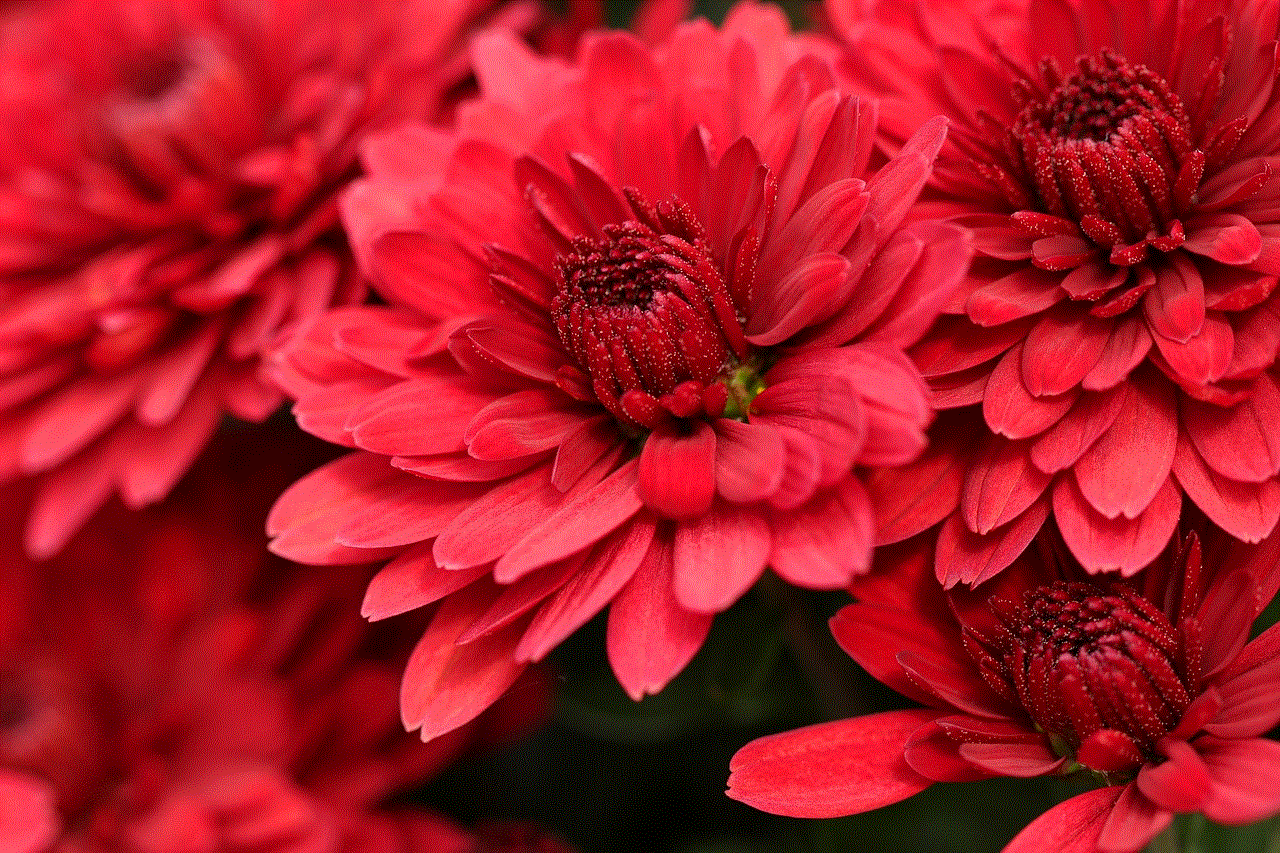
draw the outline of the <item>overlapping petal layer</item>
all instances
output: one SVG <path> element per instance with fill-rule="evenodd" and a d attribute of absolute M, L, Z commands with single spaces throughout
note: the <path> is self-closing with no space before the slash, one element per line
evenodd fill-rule
<path fill-rule="evenodd" d="M 370 570 L 358 566 L 314 574 L 266 554 L 260 521 L 285 472 L 296 475 L 297 460 L 316 449 L 303 435 L 276 429 L 257 440 L 241 437 L 215 442 L 212 455 L 167 501 L 136 514 L 113 505 L 86 526 L 59 556 L 37 565 L 18 553 L 19 503 L 11 503 L 4 519 L 3 618 L 0 633 L 0 849 L 12 853 L 78 850 L 87 853 L 218 851 L 468 853 L 477 849 L 478 837 L 442 816 L 388 803 L 389 797 L 417 786 L 468 748 L 528 731 L 545 711 L 546 694 L 535 679 L 495 716 L 429 745 L 403 732 L 396 711 L 398 665 L 411 637 L 368 627 L 353 610 Z M 239 461 L 268 453 L 278 455 L 234 480 L 226 475 Z M 515 832 L 494 834 L 492 850 L 521 849 Z"/>
<path fill-rule="evenodd" d="M 760 739 L 741 749 L 732 762 L 729 795 L 767 811 L 811 818 L 853 814 L 899 801 L 934 783 L 1089 772 L 1105 786 L 1062 803 L 1031 824 L 1004 849 L 1128 853 L 1141 849 L 1180 812 L 1201 812 L 1218 823 L 1245 824 L 1280 813 L 1278 743 L 1263 737 L 1280 720 L 1280 630 L 1273 626 L 1248 643 L 1250 626 L 1280 585 L 1280 535 L 1247 546 L 1204 524 L 1205 536 L 1183 535 L 1138 576 L 1100 583 L 1069 552 L 1050 525 L 1009 568 L 977 592 L 960 585 L 945 593 L 936 580 L 930 536 L 882 549 L 874 573 L 854 583 L 856 602 L 836 614 L 831 629 L 842 646 L 869 673 L 927 708 L 888 712 L 813 726 Z"/>
<path fill-rule="evenodd" d="M 357 147 L 365 132 L 401 115 L 433 116 L 466 70 L 461 40 L 476 23 L 502 19 L 528 27 L 534 7 L 458 0 L 427 4 L 412 0 L 324 3 L 296 0 L 249 4 L 178 0 L 136 0 L 107 4 L 57 0 L 16 6 L 5 18 L 0 43 L 0 479 L 36 476 L 41 488 L 25 535 L 30 554 L 48 557 L 113 493 L 135 508 L 161 499 L 190 465 L 226 412 L 256 422 L 280 405 L 280 392 L 260 375 L 261 353 L 283 327 L 363 296 L 338 220 L 336 193 L 358 174 Z"/>
<path fill-rule="evenodd" d="M 589 35 L 572 64 L 536 57 L 507 36 L 485 36 L 472 46 L 482 97 L 461 107 L 455 134 L 410 127 L 374 139 L 365 151 L 371 176 L 348 191 L 343 209 L 355 250 L 388 305 L 334 311 L 283 345 L 274 364 L 304 429 L 359 451 L 298 482 L 279 502 L 269 522 L 276 552 L 314 564 L 394 557 L 371 586 L 365 612 L 382 616 L 441 601 L 405 678 L 406 723 L 433 737 L 478 712 L 522 670 L 611 602 L 607 649 L 617 677 L 634 698 L 660 689 L 698 650 L 714 615 L 738 598 L 769 566 L 795 585 L 833 590 L 866 569 L 875 533 L 862 468 L 903 463 L 919 454 L 930 413 L 927 390 L 901 349 L 917 340 L 962 276 L 969 254 L 965 230 L 932 222 L 902 224 L 946 133 L 943 121 L 928 121 L 884 167 L 870 171 L 876 106 L 843 93 L 832 70 L 833 44 L 790 34 L 778 10 L 744 3 L 716 30 L 704 22 L 685 24 L 652 51 L 625 33 Z"/>
<path fill-rule="evenodd" d="M 1181 4 L 1171 2 L 1095 3 L 1060 0 L 927 4 L 827 2 L 827 11 L 846 42 L 855 80 L 883 96 L 887 148 L 894 151 L 917 121 L 940 111 L 954 122 L 920 209 L 973 228 L 977 253 L 971 273 L 941 322 L 912 352 L 943 406 L 983 425 L 967 446 L 954 448 L 963 495 L 940 542 L 940 580 L 972 584 L 1004 568 L 1029 541 L 1035 519 L 1051 513 L 1075 556 L 1093 571 L 1134 572 L 1161 551 L 1173 532 L 1184 497 L 1234 536 L 1253 543 L 1270 534 L 1280 516 L 1280 460 L 1273 425 L 1280 413 L 1276 383 L 1280 175 L 1275 174 L 1280 134 L 1276 5 L 1252 0 Z M 937 521 L 932 511 L 902 516 L 895 535 L 909 535 Z M 928 472 L 883 477 L 884 491 L 908 489 Z"/>

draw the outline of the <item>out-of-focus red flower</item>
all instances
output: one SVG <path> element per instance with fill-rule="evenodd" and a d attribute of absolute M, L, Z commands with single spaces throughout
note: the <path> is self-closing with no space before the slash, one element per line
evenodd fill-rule
<path fill-rule="evenodd" d="M 792 35 L 777 9 L 745 3 L 730 13 L 723 30 L 691 22 L 651 52 L 627 33 L 588 36 L 575 65 L 534 57 L 508 37 L 483 38 L 472 50 L 483 97 L 460 110 L 455 135 L 411 127 L 376 138 L 367 149 L 370 176 L 347 193 L 344 212 L 357 252 L 388 306 L 338 310 L 287 342 L 275 363 L 304 429 L 357 450 L 292 486 L 268 520 L 275 551 L 301 562 L 324 564 L 395 557 L 371 584 L 363 612 L 378 619 L 443 600 L 408 666 L 401 703 L 405 722 L 432 737 L 463 723 L 500 694 L 530 660 L 537 660 L 609 603 L 608 654 L 621 685 L 635 698 L 661 689 L 701 646 L 713 616 L 733 602 L 770 566 L 790 583 L 837 589 L 867 567 L 874 532 L 860 466 L 901 463 L 919 454 L 930 413 L 925 388 L 901 348 L 918 338 L 961 276 L 969 254 L 962 230 L 932 223 L 901 226 L 946 132 L 943 121 L 929 122 L 889 164 L 869 173 L 876 108 L 842 92 L 832 80 L 830 43 Z"/>
<path fill-rule="evenodd" d="M 1052 514 L 1072 552 L 1089 570 L 1132 573 L 1156 557 L 1174 532 L 1183 495 L 1235 537 L 1255 543 L 1272 531 L 1280 514 L 1280 444 L 1271 425 L 1280 420 L 1278 378 L 1280 241 L 1280 87 L 1277 83 L 1278 4 L 1256 0 L 1096 3 L 1079 0 L 863 4 L 833 0 L 825 6 L 863 85 L 881 93 L 890 151 L 919 119 L 941 111 L 954 125 L 921 205 L 927 215 L 950 217 L 974 230 L 977 255 L 968 280 L 933 331 L 912 352 L 944 408 L 968 407 L 938 435 L 967 418 L 976 428 L 965 446 L 941 452 L 915 471 L 886 475 L 882 490 L 900 536 L 944 519 L 937 563 L 945 583 L 980 581 L 1007 566 Z M 929 484 L 931 497 L 912 506 L 890 496 L 915 494 Z"/>
<path fill-rule="evenodd" d="M 16 552 L 14 513 L 6 518 L 0 612 L 0 846 L 2 853 L 220 853 L 277 851 L 295 853 L 471 853 L 522 848 L 481 845 L 480 837 L 430 812 L 386 805 L 388 796 L 413 789 L 468 748 L 525 732 L 546 713 L 546 685 L 526 681 L 490 716 L 428 745 L 402 731 L 396 711 L 399 662 L 412 644 L 401 634 L 372 630 L 355 612 L 369 570 L 352 567 L 315 572 L 286 564 L 266 552 L 260 521 L 286 467 L 270 461 L 233 480 L 227 469 L 245 454 L 284 453 L 290 446 L 276 430 L 266 445 L 245 435 L 215 446 L 213 457 L 166 502 L 135 514 L 117 506 L 100 513 L 58 556 L 37 566 Z"/>
<path fill-rule="evenodd" d="M 0 479 L 35 474 L 41 486 L 25 536 L 30 554 L 48 557 L 113 492 L 135 508 L 162 498 L 192 462 L 226 412 L 255 422 L 277 407 L 281 395 L 260 374 L 260 353 L 283 326 L 362 297 L 338 219 L 336 193 L 358 173 L 357 147 L 366 132 L 400 115 L 434 116 L 467 69 L 463 47 L 468 30 L 480 22 L 504 21 L 524 27 L 535 20 L 536 5 L 472 0 L 274 0 L 258 3 L 235 0 L 49 0 L 14 6 L 0 22 Z"/>
<path fill-rule="evenodd" d="M 1049 527 L 1013 565 L 978 592 L 960 586 L 945 594 L 934 578 L 932 542 L 924 539 L 885 549 L 883 565 L 851 590 L 860 599 L 832 619 L 832 630 L 842 647 L 872 675 L 927 708 L 885 712 L 765 737 L 741 749 L 732 762 L 729 795 L 770 812 L 810 817 L 852 814 L 899 801 L 938 781 L 955 782 L 991 777 L 1089 773 L 1104 787 L 1072 798 L 1030 824 L 1004 852 L 1056 851 L 1130 853 L 1143 847 L 1180 812 L 1198 812 L 1227 825 L 1254 822 L 1280 812 L 1280 743 L 1261 737 L 1280 720 L 1280 626 L 1273 626 L 1249 643 L 1250 626 L 1280 585 L 1280 534 L 1248 546 L 1205 524 L 1203 538 L 1193 531 L 1177 537 L 1148 569 L 1134 578 L 1097 578 L 1083 569 Z"/>

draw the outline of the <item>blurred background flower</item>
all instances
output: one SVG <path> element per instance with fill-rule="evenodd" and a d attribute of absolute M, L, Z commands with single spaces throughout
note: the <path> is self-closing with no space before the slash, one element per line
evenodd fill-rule
<path fill-rule="evenodd" d="M 397 117 L 433 117 L 452 104 L 467 73 L 464 50 L 467 33 L 481 24 L 503 23 L 528 31 L 543 13 L 536 3 L 394 0 L 240 2 L 236 0 L 124 0 L 104 5 L 80 0 L 53 0 L 14 6 L 0 22 L 0 478 L 35 474 L 39 484 L 24 537 L 30 554 L 48 557 L 113 492 L 134 508 L 162 499 L 199 452 L 226 412 L 256 422 L 278 407 L 281 395 L 259 375 L 260 353 L 284 325 L 363 297 L 337 217 L 336 192 L 358 174 L 357 150 L 364 133 Z"/>

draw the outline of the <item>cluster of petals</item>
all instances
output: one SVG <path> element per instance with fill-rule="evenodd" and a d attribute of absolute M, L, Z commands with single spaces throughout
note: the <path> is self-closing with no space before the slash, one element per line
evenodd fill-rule
<path fill-rule="evenodd" d="M 873 676 L 924 706 L 820 724 L 756 740 L 732 759 L 728 795 L 770 812 L 809 818 L 859 813 L 904 799 L 936 783 L 1088 772 L 1102 786 L 1058 804 L 1019 833 L 1004 852 L 1133 853 L 1170 825 L 1174 813 L 1200 812 L 1220 824 L 1248 824 L 1280 813 L 1280 744 L 1263 736 L 1280 721 L 1280 627 L 1274 625 L 1249 642 L 1251 624 L 1280 587 L 1280 534 L 1248 546 L 1205 524 L 1202 533 L 1181 533 L 1147 570 L 1132 578 L 1093 576 L 1074 559 L 1050 527 L 1001 575 L 977 591 L 960 585 L 946 592 L 935 581 L 930 536 L 886 548 L 874 571 L 851 589 L 858 600 L 832 618 L 832 631 L 843 648 Z"/>
<path fill-rule="evenodd" d="M 940 431 L 937 452 L 903 477 L 890 472 L 884 479 L 882 528 L 895 540 L 944 520 L 937 559 L 943 581 L 977 583 L 1006 567 L 1051 515 L 1077 558 L 1090 570 L 1132 573 L 1156 557 L 1174 533 L 1184 496 L 1234 537 L 1255 543 L 1271 532 L 1280 516 L 1280 392 L 1277 369 L 1280 256 L 1280 100 L 1276 3 L 1253 0 L 1094 2 L 1079 0 L 863 4 L 830 0 L 827 15 L 846 43 L 853 77 L 884 96 L 882 111 L 889 150 L 925 115 L 947 114 L 953 125 L 920 209 L 973 229 L 976 245 L 972 271 L 936 327 L 912 352 L 942 408 L 959 410 Z"/>
<path fill-rule="evenodd" d="M 162 499 L 192 462 L 226 412 L 256 422 L 280 405 L 280 392 L 261 376 L 261 354 L 283 326 L 360 298 L 364 292 L 342 235 L 335 194 L 358 173 L 357 146 L 364 133 L 400 114 L 434 114 L 466 70 L 462 39 L 470 26 L 496 15 L 522 27 L 533 21 L 537 8 L 462 0 L 430 4 L 418 0 L 222 2 L 214 0 L 126 0 L 105 5 L 81 0 L 15 4 L 0 22 L 0 478 L 38 476 L 41 488 L 25 535 L 30 554 L 47 557 L 113 492 L 134 508 Z"/>
<path fill-rule="evenodd" d="M 244 478 L 232 490 L 224 472 L 235 454 L 269 449 L 242 443 L 215 446 L 215 461 L 167 501 L 141 513 L 106 509 L 49 562 L 34 565 L 16 547 L 20 516 L 11 510 L 5 517 L 0 642 L 0 847 L 4 853 L 191 853 L 360 853 L 463 853 L 564 848 L 535 846 L 536 832 L 496 831 L 485 848 L 479 836 L 432 812 L 385 805 L 388 796 L 411 789 L 469 748 L 527 731 L 545 711 L 545 696 L 534 681 L 493 715 L 429 745 L 403 732 L 396 713 L 398 662 L 408 646 L 402 633 L 375 632 L 352 610 L 369 571 L 355 566 L 318 575 L 266 555 L 259 524 L 284 468 L 271 465 L 271 478 Z M 292 444 L 276 433 L 268 448 L 286 452 Z"/>
<path fill-rule="evenodd" d="M 627 33 L 589 33 L 573 63 L 535 56 L 510 37 L 493 33 L 472 45 L 481 97 L 460 107 L 453 133 L 412 126 L 375 137 L 364 151 L 368 175 L 344 197 L 344 217 L 358 257 L 386 305 L 338 309 L 284 343 L 272 364 L 304 430 L 356 450 L 289 488 L 268 519 L 273 551 L 300 562 L 322 564 L 393 558 L 370 585 L 363 612 L 374 619 L 441 602 L 405 673 L 403 720 L 429 738 L 461 724 L 500 694 L 528 662 L 539 659 L 608 604 L 607 652 L 620 683 L 635 698 L 660 689 L 699 649 L 714 615 L 733 602 L 769 567 L 795 585 L 834 590 L 867 568 L 874 532 L 861 466 L 901 464 L 920 454 L 930 413 L 927 390 L 902 349 L 919 338 L 961 278 L 970 253 L 964 229 L 930 222 L 902 224 L 945 137 L 945 122 L 929 121 L 879 170 L 870 170 L 877 108 L 840 90 L 831 67 L 834 44 L 790 33 L 779 9 L 747 3 L 732 9 L 720 31 L 703 21 L 685 23 L 651 50 Z"/>

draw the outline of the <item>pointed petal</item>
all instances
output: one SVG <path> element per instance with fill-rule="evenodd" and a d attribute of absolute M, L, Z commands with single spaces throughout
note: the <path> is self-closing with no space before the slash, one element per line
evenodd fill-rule
<path fill-rule="evenodd" d="M 486 566 L 464 571 L 445 570 L 437 565 L 431 554 L 431 542 L 419 544 L 405 552 L 382 568 L 370 581 L 362 604 L 361 615 L 372 622 L 400 614 L 432 603 L 468 585 L 473 581 L 487 574 L 490 569 Z"/>
<path fill-rule="evenodd" d="M 1178 425 L 1176 403 L 1171 390 L 1163 383 L 1130 384 L 1123 406 L 1110 427 L 1072 467 L 1081 493 L 1097 512 L 1108 518 L 1136 518 L 1151 502 L 1168 479 L 1177 443 Z M 1142 447 L 1143 453 L 1133 453 L 1136 447 Z"/>
<path fill-rule="evenodd" d="M 773 493 L 780 486 L 785 469 L 786 447 L 779 432 L 769 424 L 747 423 L 722 418 L 715 421 L 716 439 L 715 473 L 717 490 L 724 499 L 737 503 L 748 503 L 760 500 Z"/>
<path fill-rule="evenodd" d="M 847 585 L 854 575 L 867 572 L 874 538 L 872 509 L 866 492 L 859 480 L 851 476 L 838 485 L 826 490 L 799 508 L 773 514 L 773 547 L 769 562 L 779 575 L 796 585 L 813 589 L 836 589 Z"/>
<path fill-rule="evenodd" d="M 939 715 L 935 711 L 901 710 L 819 724 L 758 739 L 739 750 L 731 760 L 728 796 L 764 811 L 793 817 L 824 818 L 860 813 L 906 799 L 933 783 L 908 767 L 903 756 L 904 745 L 913 733 Z"/>
<path fill-rule="evenodd" d="M 659 534 L 631 579 L 614 600 L 610 609 L 606 637 L 608 656 L 616 677 L 631 698 L 638 701 L 646 694 L 657 693 L 686 665 L 703 643 L 711 624 L 711 615 L 688 612 L 676 601 L 673 589 L 672 544 L 668 537 Z"/>
<path fill-rule="evenodd" d="M 1171 812 L 1161 809 L 1143 796 L 1134 784 L 1125 786 L 1106 819 L 1097 838 L 1097 853 L 1132 853 L 1143 848 L 1170 824 L 1173 816 Z M 1110 792 L 1116 788 L 1101 789 Z"/>
<path fill-rule="evenodd" d="M 535 615 L 516 649 L 516 660 L 539 660 L 604 607 L 632 577 L 651 545 L 657 528 L 653 522 L 642 516 L 615 531 L 595 546 L 580 572 L 568 581 Z"/>
<path fill-rule="evenodd" d="M 673 544 L 673 580 L 676 599 L 685 609 L 701 613 L 715 613 L 723 610 L 735 601 L 759 578 L 768 560 L 772 543 L 771 528 L 757 509 L 721 504 L 699 518 L 677 523 Z"/>
<path fill-rule="evenodd" d="M 630 461 L 598 483 L 567 498 L 540 524 L 535 527 L 495 564 L 494 574 L 500 582 L 508 582 L 527 571 L 563 558 L 593 544 L 623 524 L 640 510 L 642 504 L 637 492 L 635 464 Z"/>
<path fill-rule="evenodd" d="M 1014 562 L 1023 552 L 1041 528 L 1049 514 L 1049 500 L 1042 498 L 1031 505 L 1028 510 L 1006 525 L 985 535 L 975 534 L 968 529 L 959 513 L 952 514 L 939 530 L 936 555 L 937 579 L 948 589 L 959 583 L 975 586 L 995 576 Z"/>
<path fill-rule="evenodd" d="M 1074 388 L 1096 366 L 1111 335 L 1113 321 L 1071 311 L 1052 312 L 1040 320 L 1027 336 L 1022 354 L 1021 375 L 1027 391 L 1035 397 L 1061 394 Z"/>
<path fill-rule="evenodd" d="M 526 665 L 515 661 L 512 653 L 524 626 L 517 623 L 459 646 L 454 641 L 487 607 L 498 591 L 490 584 L 480 583 L 453 595 L 442 604 L 407 662 L 401 690 L 401 716 L 406 729 L 421 729 L 422 740 L 429 740 L 453 730 L 475 718 L 498 699 L 515 681 Z"/>

